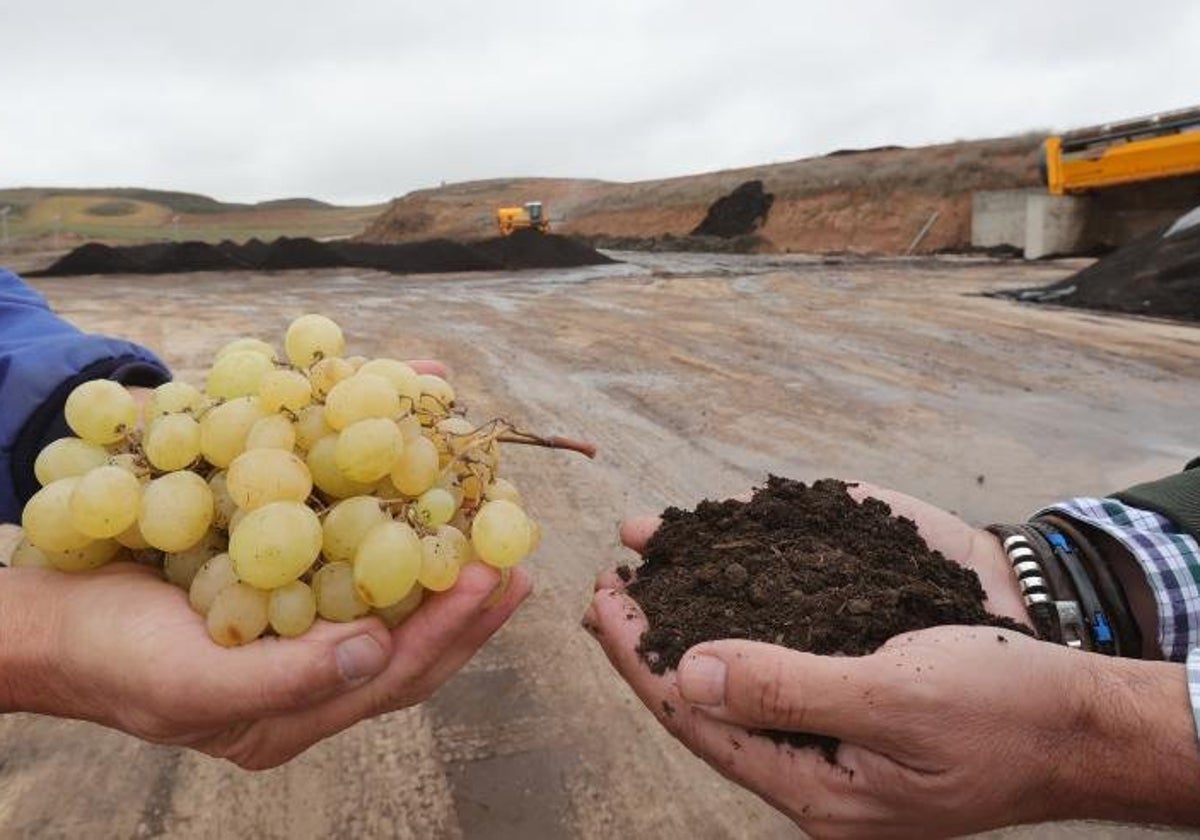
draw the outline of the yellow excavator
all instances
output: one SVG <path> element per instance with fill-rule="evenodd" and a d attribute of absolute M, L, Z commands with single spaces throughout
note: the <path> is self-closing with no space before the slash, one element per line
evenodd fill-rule
<path fill-rule="evenodd" d="M 1200 173 L 1200 108 L 1191 108 L 1071 131 L 1048 138 L 1045 143 L 1045 178 L 1051 194 L 1060 195 L 1137 182 Z"/>
<path fill-rule="evenodd" d="M 497 222 L 501 236 L 507 236 L 518 230 L 525 229 L 533 229 L 544 234 L 550 232 L 550 222 L 544 212 L 542 202 L 538 201 L 525 202 L 523 206 L 504 207 L 498 208 L 496 212 Z"/>

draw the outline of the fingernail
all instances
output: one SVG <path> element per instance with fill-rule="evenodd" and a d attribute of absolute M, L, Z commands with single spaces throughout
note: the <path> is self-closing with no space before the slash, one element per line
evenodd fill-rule
<path fill-rule="evenodd" d="M 677 683 L 682 697 L 691 704 L 706 706 L 720 706 L 724 704 L 727 666 L 721 659 L 706 655 L 694 655 L 684 659 L 678 670 Z"/>
<path fill-rule="evenodd" d="M 378 674 L 384 669 L 387 663 L 387 655 L 378 642 L 371 635 L 363 634 L 341 642 L 335 650 L 335 655 L 340 672 L 347 683 L 353 683 Z"/>

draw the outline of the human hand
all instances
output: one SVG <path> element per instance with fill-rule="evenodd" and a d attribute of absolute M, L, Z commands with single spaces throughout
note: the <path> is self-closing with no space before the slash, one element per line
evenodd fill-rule
<path fill-rule="evenodd" d="M 162 581 L 154 570 L 131 563 L 115 563 L 86 574 L 69 575 L 33 568 L 0 570 L 0 603 L 8 647 L 0 677 L 0 711 L 20 710 L 95 721 L 152 742 L 186 746 L 230 760 L 249 770 L 281 765 L 315 743 L 363 719 L 419 703 L 457 672 L 509 617 L 530 592 L 530 578 L 520 569 L 514 570 L 501 598 L 491 603 L 500 581 L 498 573 L 478 562 L 465 567 L 454 589 L 429 596 L 409 619 L 391 632 L 375 617 L 344 624 L 319 622 L 299 639 L 265 638 L 239 648 L 221 648 L 210 640 L 203 617 L 191 610 L 185 592 Z"/>
<path fill-rule="evenodd" d="M 184 745 L 257 769 L 282 763 L 317 741 L 367 717 L 420 702 L 457 671 L 512 613 L 531 590 L 528 576 L 516 570 L 497 603 L 490 603 L 499 581 L 497 573 L 479 564 L 468 566 L 452 591 L 429 597 L 409 620 L 390 633 L 377 618 L 339 625 L 320 622 L 299 639 L 265 639 L 232 651 L 216 646 L 207 635 L 205 620 L 188 606 L 186 593 L 162 581 L 152 569 L 129 563 L 113 563 L 89 574 L 65 575 L 25 567 L 0 573 L 0 633 L 7 643 L 0 653 L 0 711 L 25 710 L 96 721 L 155 742 Z M 19 538 L 20 529 L 6 527 L 0 535 L 0 560 L 9 557 Z M 446 374 L 440 362 L 413 362 L 421 373 Z M 150 397 L 149 389 L 131 389 L 140 403 Z"/>
<path fill-rule="evenodd" d="M 816 837 L 949 836 L 1014 823 L 1074 817 L 1188 821 L 1200 819 L 1197 797 L 1165 796 L 1162 788 L 1179 792 L 1163 775 L 1200 770 L 1182 667 L 1120 660 L 1072 651 L 993 628 L 942 627 L 901 635 L 866 657 L 822 657 L 740 639 L 702 643 L 685 653 L 678 672 L 654 676 L 635 651 L 647 620 L 615 574 L 602 576 L 585 620 L 618 671 L 667 729 L 722 774 L 759 794 Z M 928 544 L 981 574 L 992 611 L 1025 620 L 1024 611 L 998 542 L 948 514 L 908 496 L 861 485 L 852 494 L 882 498 L 899 514 L 915 520 Z M 806 732 L 841 739 L 834 765 L 815 749 L 798 749 L 750 732 L 761 729 Z M 627 521 L 621 530 L 624 543 L 639 552 L 658 524 L 655 519 Z"/>

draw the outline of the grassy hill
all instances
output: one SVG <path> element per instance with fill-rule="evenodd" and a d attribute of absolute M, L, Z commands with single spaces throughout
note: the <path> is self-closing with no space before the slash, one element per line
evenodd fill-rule
<path fill-rule="evenodd" d="M 0 207 L 12 207 L 7 225 L 13 246 L 70 245 L 86 239 L 125 244 L 179 238 L 214 242 L 223 239 L 245 240 L 251 237 L 270 239 L 280 236 L 338 237 L 358 233 L 383 209 L 383 205 L 344 208 L 309 198 L 288 198 L 251 204 L 223 202 L 201 194 L 132 188 L 32 188 L 0 189 Z"/>

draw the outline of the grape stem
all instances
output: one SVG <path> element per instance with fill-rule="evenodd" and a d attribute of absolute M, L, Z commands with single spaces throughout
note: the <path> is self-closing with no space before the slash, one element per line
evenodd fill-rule
<path fill-rule="evenodd" d="M 572 451 L 580 453 L 591 459 L 595 457 L 597 450 L 596 446 L 590 442 L 559 436 L 543 437 L 511 428 L 508 432 L 498 435 L 495 439 L 500 442 L 511 443 Z"/>

